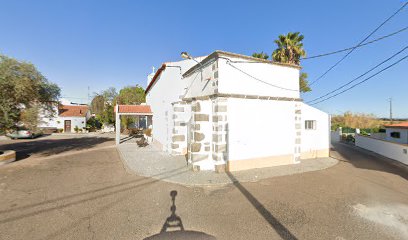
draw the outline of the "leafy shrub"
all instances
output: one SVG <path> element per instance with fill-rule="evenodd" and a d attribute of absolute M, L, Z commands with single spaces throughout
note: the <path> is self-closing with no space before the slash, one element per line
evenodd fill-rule
<path fill-rule="evenodd" d="M 78 126 L 75 126 L 74 130 L 77 134 L 78 133 L 80 129 L 79 128 Z"/>
<path fill-rule="evenodd" d="M 346 140 L 348 142 L 353 142 L 354 144 L 355 140 L 355 137 L 351 135 L 347 135 Z"/>
<path fill-rule="evenodd" d="M 149 137 L 153 136 L 152 135 L 152 129 L 148 128 L 149 129 L 144 130 L 144 134 Z"/>

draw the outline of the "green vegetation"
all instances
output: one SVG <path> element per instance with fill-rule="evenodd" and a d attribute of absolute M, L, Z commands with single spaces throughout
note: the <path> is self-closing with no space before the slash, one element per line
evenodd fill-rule
<path fill-rule="evenodd" d="M 332 116 L 331 121 L 331 126 L 332 130 L 335 130 L 342 126 L 343 133 L 350 133 L 355 132 L 355 129 L 358 128 L 361 130 L 361 134 L 366 134 L 370 133 L 379 132 L 379 131 L 383 124 L 382 124 L 381 120 L 377 119 L 374 114 L 353 113 L 349 111 L 341 115 L 336 115 Z"/>
<path fill-rule="evenodd" d="M 304 36 L 297 32 L 294 33 L 290 32 L 285 35 L 279 35 L 278 39 L 274 41 L 277 45 L 277 49 L 274 50 L 271 56 L 274 62 L 285 63 L 296 65 L 300 65 L 300 58 L 306 56 L 306 53 L 303 47 L 303 42 Z M 300 72 L 299 81 L 300 92 L 308 92 L 312 91 L 312 90 L 307 79 L 308 75 L 304 72 Z M 252 54 L 252 57 L 268 60 L 269 56 L 263 52 L 257 53 L 256 52 Z"/>
<path fill-rule="evenodd" d="M 308 79 L 308 74 L 304 72 L 301 72 L 299 78 L 300 91 L 303 92 L 310 92 L 311 90 L 311 89 L 308 82 L 307 77 Z"/>
<path fill-rule="evenodd" d="M 53 104 L 58 101 L 58 97 L 60 96 L 60 88 L 55 84 L 48 81 L 36 68 L 33 64 L 27 62 L 23 62 L 0 54 L 0 131 L 5 131 L 16 127 L 17 122 L 23 123 L 29 127 L 37 126 L 38 120 L 38 112 L 40 108 L 45 109 L 49 116 L 45 117 L 51 117 L 55 114 Z"/>
<path fill-rule="evenodd" d="M 138 105 L 145 102 L 145 90 L 141 86 L 138 85 L 134 86 L 129 86 L 122 88 L 118 94 L 115 88 L 110 88 L 101 92 L 101 93 L 95 95 L 91 103 L 91 110 L 95 115 L 98 122 L 106 124 L 113 124 L 115 121 L 114 111 L 114 107 L 116 104 L 133 105 Z M 130 116 L 122 116 L 121 119 L 122 128 L 126 130 L 128 125 L 134 122 L 134 118 Z"/>
<path fill-rule="evenodd" d="M 300 58 L 306 56 L 306 53 L 303 47 L 303 42 L 304 36 L 297 32 L 294 33 L 290 32 L 285 35 L 279 35 L 277 40 L 273 41 L 277 44 L 278 48 L 272 53 L 272 57 L 274 61 L 282 63 L 294 64 L 295 65 L 300 65 Z"/>
<path fill-rule="evenodd" d="M 261 52 L 259 53 L 253 53 L 252 56 L 253 57 L 267 60 L 269 58 L 268 54 L 264 53 L 265 52 Z"/>

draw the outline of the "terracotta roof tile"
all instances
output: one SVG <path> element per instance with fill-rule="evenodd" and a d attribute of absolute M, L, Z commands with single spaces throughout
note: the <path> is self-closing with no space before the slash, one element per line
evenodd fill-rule
<path fill-rule="evenodd" d="M 391 128 L 408 128 L 408 122 L 402 122 L 400 123 L 394 124 L 384 125 L 384 127 Z"/>
<path fill-rule="evenodd" d="M 149 105 L 119 105 L 119 113 L 141 113 L 150 114 L 152 113 L 151 109 Z M 115 110 L 116 112 L 116 109 Z"/>
<path fill-rule="evenodd" d="M 82 105 L 60 105 L 59 108 L 59 116 L 62 117 L 85 117 L 88 111 L 88 106 Z"/>

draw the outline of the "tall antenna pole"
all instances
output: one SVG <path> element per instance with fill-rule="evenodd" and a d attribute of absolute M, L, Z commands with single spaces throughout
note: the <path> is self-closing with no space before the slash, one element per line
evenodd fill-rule
<path fill-rule="evenodd" d="M 390 119 L 391 125 L 393 123 L 392 112 L 392 98 L 389 98 L 389 102 L 390 106 L 389 104 L 390 114 Z"/>

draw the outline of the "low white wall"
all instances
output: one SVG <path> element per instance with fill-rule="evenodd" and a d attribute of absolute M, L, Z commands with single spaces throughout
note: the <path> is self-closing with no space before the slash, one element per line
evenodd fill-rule
<path fill-rule="evenodd" d="M 330 133 L 331 137 L 330 135 L 331 141 L 333 143 L 340 142 L 341 138 L 341 134 L 340 130 L 335 130 L 337 131 L 331 131 Z"/>
<path fill-rule="evenodd" d="M 384 156 L 398 161 L 408 165 L 408 145 L 404 145 L 385 141 L 359 135 L 355 135 L 355 145 L 357 146 L 368 150 L 379 154 Z"/>
<path fill-rule="evenodd" d="M 386 133 L 382 133 L 381 132 L 377 133 L 371 133 L 370 137 L 377 139 L 384 140 L 386 139 Z"/>

